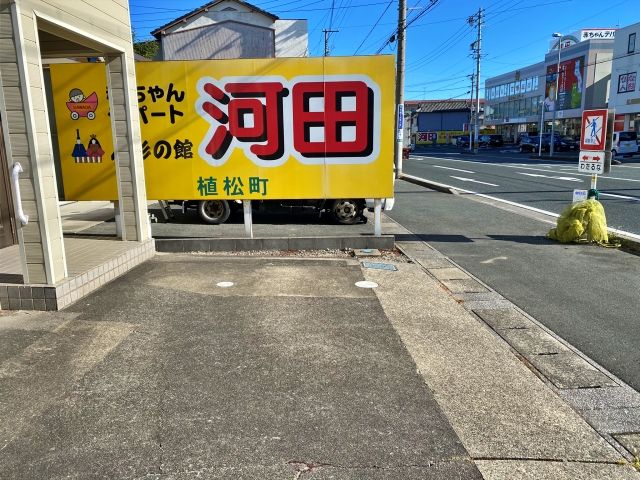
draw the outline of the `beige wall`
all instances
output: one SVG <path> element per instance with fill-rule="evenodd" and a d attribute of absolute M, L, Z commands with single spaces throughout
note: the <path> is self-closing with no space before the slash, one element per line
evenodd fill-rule
<path fill-rule="evenodd" d="M 25 213 L 31 218 L 29 224 L 18 231 L 26 283 L 57 283 L 67 275 L 57 191 L 42 72 L 41 57 L 48 54 L 49 45 L 39 45 L 38 30 L 43 30 L 63 40 L 55 46 L 56 54 L 61 54 L 65 48 L 70 56 L 93 52 L 119 59 L 119 79 L 117 87 L 120 94 L 120 105 L 118 121 L 126 122 L 126 133 L 132 141 L 120 142 L 116 155 L 120 174 L 134 184 L 120 201 L 130 209 L 124 212 L 129 220 L 123 239 L 144 241 L 148 238 L 145 194 L 134 65 L 128 5 L 126 0 L 0 0 L 0 107 L 6 115 L 7 154 L 10 165 L 19 160 L 25 170 L 20 183 Z M 123 129 L 119 129 L 118 136 L 122 135 Z"/>

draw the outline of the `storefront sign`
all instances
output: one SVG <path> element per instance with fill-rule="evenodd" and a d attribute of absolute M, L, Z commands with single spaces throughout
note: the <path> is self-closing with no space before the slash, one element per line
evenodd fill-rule
<path fill-rule="evenodd" d="M 636 71 L 631 73 L 627 73 L 619 75 L 618 80 L 618 88 L 617 93 L 621 93 L 634 92 L 636 88 Z"/>
<path fill-rule="evenodd" d="M 392 196 L 394 99 L 393 56 L 369 56 L 364 57 L 297 58 L 154 62 L 141 62 L 136 65 L 137 95 L 142 138 L 142 146 L 148 199 L 201 199 L 383 198 Z M 114 152 L 104 64 L 51 65 L 52 85 L 65 196 L 66 200 L 114 200 L 118 198 L 115 177 Z"/>
<path fill-rule="evenodd" d="M 615 39 L 616 29 L 585 29 L 580 31 L 580 41 L 583 41 L 593 39 Z"/>

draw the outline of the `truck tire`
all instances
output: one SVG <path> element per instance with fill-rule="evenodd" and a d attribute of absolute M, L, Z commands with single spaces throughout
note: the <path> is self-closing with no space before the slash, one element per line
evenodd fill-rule
<path fill-rule="evenodd" d="M 226 200 L 203 200 L 198 203 L 198 213 L 203 222 L 210 224 L 222 224 L 230 217 L 230 206 Z"/>
<path fill-rule="evenodd" d="M 338 199 L 333 202 L 330 209 L 331 213 L 337 222 L 341 224 L 348 225 L 354 224 L 362 217 L 363 207 L 356 199 Z"/>

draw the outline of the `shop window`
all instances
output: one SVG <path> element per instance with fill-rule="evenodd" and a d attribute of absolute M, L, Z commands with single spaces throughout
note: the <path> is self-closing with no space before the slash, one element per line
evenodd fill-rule
<path fill-rule="evenodd" d="M 628 42 L 628 49 L 627 53 L 630 54 L 635 52 L 635 45 L 636 37 L 636 33 L 632 33 L 629 35 Z"/>

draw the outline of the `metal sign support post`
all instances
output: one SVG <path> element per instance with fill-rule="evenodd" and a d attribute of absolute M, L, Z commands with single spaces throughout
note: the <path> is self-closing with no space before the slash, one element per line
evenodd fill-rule
<path fill-rule="evenodd" d="M 381 237 L 381 214 L 382 204 L 381 199 L 374 199 L 374 235 L 377 237 Z"/>
<path fill-rule="evenodd" d="M 591 189 L 595 190 L 597 187 L 597 179 L 598 175 L 597 174 L 593 174 L 591 178 Z"/>
<path fill-rule="evenodd" d="M 250 200 L 243 200 L 244 223 L 246 236 L 253 239 L 252 217 L 252 213 L 251 202 Z"/>
<path fill-rule="evenodd" d="M 545 110 L 544 101 L 541 101 L 540 104 L 541 111 L 541 115 L 539 131 L 538 135 L 539 137 L 538 156 L 542 158 L 542 136 L 544 125 L 544 116 Z"/>

